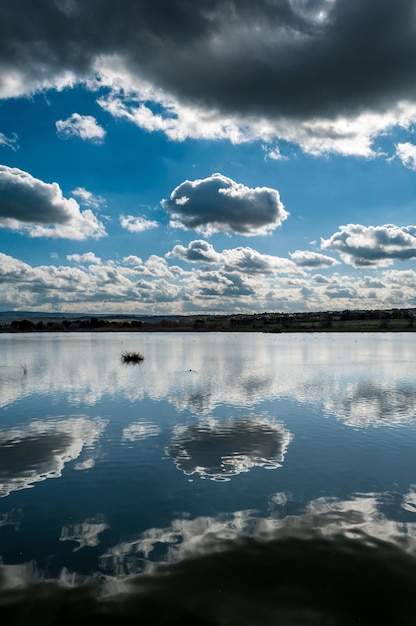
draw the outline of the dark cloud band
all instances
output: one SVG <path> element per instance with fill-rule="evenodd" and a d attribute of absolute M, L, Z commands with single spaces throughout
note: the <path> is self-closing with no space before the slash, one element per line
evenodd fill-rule
<path fill-rule="evenodd" d="M 414 0 L 308 0 L 259 0 L 255 3 L 247 0 L 204 0 L 197 3 L 190 0 L 119 0 L 116 5 L 110 0 L 69 0 L 62 2 L 50 0 L 34 3 L 30 0 L 0 3 L 0 88 L 4 96 L 10 91 L 17 75 L 28 90 L 60 80 L 69 71 L 78 79 L 90 77 L 97 59 L 106 55 L 118 55 L 126 69 L 188 102 L 241 115 L 259 115 L 274 119 L 280 116 L 306 118 L 356 113 L 365 109 L 384 110 L 398 101 L 416 99 L 416 25 Z"/>

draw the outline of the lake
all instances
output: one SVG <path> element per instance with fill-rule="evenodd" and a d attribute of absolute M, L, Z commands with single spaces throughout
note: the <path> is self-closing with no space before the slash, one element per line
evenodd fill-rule
<path fill-rule="evenodd" d="M 416 335 L 409 333 L 345 334 L 177 333 L 90 333 L 0 334 L 0 617 L 7 624 L 114 623 L 225 625 L 276 625 L 415 624 L 414 593 L 416 581 Z M 122 364 L 121 355 L 125 351 L 141 351 L 143 363 Z"/>

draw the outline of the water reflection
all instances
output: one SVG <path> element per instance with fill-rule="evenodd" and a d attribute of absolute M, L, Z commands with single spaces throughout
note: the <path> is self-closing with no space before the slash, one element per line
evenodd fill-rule
<path fill-rule="evenodd" d="M 0 336 L 0 495 L 14 494 L 0 502 L 0 623 L 62 623 L 62 616 L 75 623 L 184 624 L 333 626 L 360 623 L 413 623 L 416 541 L 416 489 L 412 463 L 416 442 L 413 367 L 416 335 L 372 336 L 307 335 L 88 335 Z M 124 342 L 146 355 L 141 368 L 123 368 L 119 362 Z M 38 482 L 63 475 L 61 481 Z M 263 471 L 284 465 L 277 473 Z M 21 563 L 35 557 L 36 563 Z"/>
<path fill-rule="evenodd" d="M 92 419 L 79 416 L 61 420 L 42 420 L 34 421 L 19 429 L 12 429 L 0 432 L 0 497 L 7 496 L 12 492 L 33 486 L 37 482 L 61 476 L 65 464 L 79 457 L 84 447 L 93 445 L 105 427 L 106 422 L 98 418 Z"/>
<path fill-rule="evenodd" d="M 5 526 L 13 526 L 15 531 L 18 531 L 23 518 L 23 513 L 21 509 L 17 509 L 13 508 L 12 510 L 0 515 L 0 527 Z"/>
<path fill-rule="evenodd" d="M 325 410 L 327 414 L 334 415 L 340 418 L 349 426 L 360 427 L 387 425 L 399 425 L 416 419 L 416 397 L 413 386 L 408 386 L 375 383 L 375 381 L 365 382 L 360 381 L 348 385 L 343 394 L 327 399 L 325 403 Z"/>
<path fill-rule="evenodd" d="M 327 413 L 342 418 L 348 425 L 361 426 L 380 423 L 396 425 L 412 418 L 416 410 L 416 403 L 412 373 L 416 336 L 398 333 L 382 335 L 358 334 L 303 335 L 223 334 L 136 334 L 96 335 L 75 333 L 70 335 L 0 335 L 2 362 L 0 366 L 0 406 L 8 406 L 25 397 L 64 397 L 69 405 L 91 407 L 103 400 L 122 397 L 134 404 L 147 398 L 155 401 L 166 400 L 178 411 L 190 411 L 198 416 L 211 414 L 217 406 L 254 407 L 268 401 L 285 398 L 300 403 L 322 405 Z M 126 343 L 144 352 L 145 360 L 141 369 L 121 367 L 119 356 Z"/>
<path fill-rule="evenodd" d="M 100 558 L 100 569 L 112 575 L 123 576 L 138 572 L 154 572 L 160 562 L 173 563 L 227 548 L 242 537 L 248 537 L 263 541 L 293 537 L 307 539 L 312 537 L 329 538 L 343 537 L 360 541 L 364 538 L 394 544 L 416 556 L 416 520 L 409 522 L 389 519 L 383 510 L 391 499 L 391 494 L 359 494 L 347 500 L 325 497 L 310 501 L 299 515 L 285 515 L 284 505 L 291 499 L 282 494 L 276 494 L 280 507 L 274 507 L 273 515 L 263 516 L 256 510 L 245 510 L 214 516 L 203 516 L 191 519 L 186 515 L 173 519 L 168 528 L 150 528 L 131 541 L 123 541 L 107 550 Z M 403 497 L 404 509 L 409 503 L 408 497 Z"/>
<path fill-rule="evenodd" d="M 256 419 L 228 422 L 217 422 L 213 420 L 205 424 L 198 424 L 178 429 L 169 447 L 168 451 L 178 469 L 189 475 L 197 473 L 201 476 L 217 480 L 225 480 L 242 472 L 246 472 L 255 467 L 266 467 L 271 470 L 280 467 L 283 460 L 289 444 L 293 437 L 282 425 Z"/>
<path fill-rule="evenodd" d="M 358 623 L 369 625 L 414 623 L 414 591 L 416 583 L 416 522 L 404 524 L 388 520 L 381 510 L 390 494 L 361 494 L 347 500 L 321 498 L 309 503 L 302 515 L 262 518 L 253 511 L 241 511 L 229 516 L 174 519 L 167 529 L 150 529 L 132 541 L 119 544 L 102 555 L 100 571 L 88 578 L 63 570 L 58 580 L 50 580 L 31 563 L 0 566 L 0 616 L 10 625 L 24 623 L 29 607 L 32 620 L 39 623 L 60 624 L 63 614 L 80 624 L 113 623 L 116 619 L 122 624 L 144 623 L 169 626 L 176 624 L 251 626 L 262 624 L 347 626 Z M 131 556 L 148 563 L 142 574 L 131 575 L 132 569 L 121 570 L 121 558 Z M 165 565 L 161 566 L 150 560 L 161 545 L 166 547 Z"/>
<path fill-rule="evenodd" d="M 154 436 L 158 436 L 160 434 L 161 430 L 156 424 L 148 422 L 139 422 L 131 424 L 127 427 L 123 429 L 122 436 L 122 440 L 132 442 Z"/>
<path fill-rule="evenodd" d="M 94 547 L 99 545 L 99 535 L 105 530 L 109 528 L 108 524 L 88 519 L 82 523 L 63 527 L 61 532 L 60 541 L 70 541 L 78 543 L 78 546 L 74 548 L 74 552 L 78 551 L 86 547 Z"/>

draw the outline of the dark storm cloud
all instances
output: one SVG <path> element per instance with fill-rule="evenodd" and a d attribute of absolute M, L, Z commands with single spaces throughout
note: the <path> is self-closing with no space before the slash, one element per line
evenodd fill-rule
<path fill-rule="evenodd" d="M 383 109 L 400 100 L 413 100 L 416 95 L 416 21 L 414 0 L 237 0 L 118 0 L 117 4 L 110 0 L 41 0 L 5 0 L 0 5 L 0 91 L 6 96 L 15 90 L 31 90 L 42 84 L 55 84 L 71 71 L 77 78 L 90 76 L 98 56 L 117 54 L 125 68 L 182 99 L 199 105 L 233 113 L 261 115 L 272 118 L 280 115 L 307 118 L 355 112 L 365 109 Z"/>
<path fill-rule="evenodd" d="M 266 187 L 249 188 L 226 177 L 218 172 L 207 178 L 193 181 L 187 180 L 174 189 L 168 200 L 163 200 L 162 205 L 169 213 L 173 219 L 172 225 L 203 232 L 208 235 L 217 232 L 233 232 L 248 236 L 267 233 L 279 226 L 289 215 L 284 208 L 277 190 Z"/>

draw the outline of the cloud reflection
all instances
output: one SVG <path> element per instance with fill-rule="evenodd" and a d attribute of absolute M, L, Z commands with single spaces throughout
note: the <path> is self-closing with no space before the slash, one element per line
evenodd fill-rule
<path fill-rule="evenodd" d="M 169 447 L 168 451 L 178 469 L 189 475 L 197 473 L 203 478 L 209 478 L 215 480 L 226 480 L 242 472 L 246 472 L 255 467 L 265 467 L 269 469 L 274 469 L 281 466 L 288 446 L 293 437 L 282 425 L 256 418 L 251 420 L 223 422 L 212 421 L 205 424 L 198 424 L 178 429 Z"/>
<path fill-rule="evenodd" d="M 92 419 L 78 416 L 60 420 L 44 420 L 34 421 L 25 427 L 0 432 L 0 497 L 4 497 L 15 491 L 31 487 L 37 482 L 61 476 L 65 464 L 79 457 L 85 446 L 92 446 L 105 428 L 106 422 L 100 418 Z"/>
<path fill-rule="evenodd" d="M 202 516 L 191 519 L 185 516 L 174 519 L 168 527 L 148 529 L 133 540 L 120 543 L 106 551 L 100 558 L 101 569 L 119 577 L 140 571 L 153 572 L 157 567 L 157 562 L 173 563 L 227 548 L 242 537 L 251 537 L 263 541 L 293 537 L 306 539 L 315 537 L 324 538 L 334 538 L 341 536 L 358 541 L 365 537 L 375 541 L 381 541 L 396 544 L 416 556 L 416 521 L 405 522 L 388 518 L 383 510 L 391 501 L 392 494 L 359 494 L 347 500 L 324 497 L 309 501 L 300 515 L 284 515 L 284 508 L 291 497 L 279 492 L 269 498 L 279 505 L 268 518 L 261 516 L 258 511 L 249 509 L 215 516 Z M 402 506 L 408 510 L 408 506 L 415 494 L 411 491 L 409 497 L 404 497 Z"/>
<path fill-rule="evenodd" d="M 150 422 L 139 422 L 131 424 L 127 427 L 123 429 L 122 436 L 122 441 L 128 441 L 132 442 L 154 436 L 158 436 L 161 431 L 157 425 Z"/>
<path fill-rule="evenodd" d="M 134 340 L 147 356 L 139 377 L 134 369 L 120 367 L 119 356 L 125 340 L 132 341 L 132 334 L 73 335 L 32 335 L 29 339 L 19 334 L 1 337 L 3 365 L 0 372 L 0 406 L 6 406 L 26 397 L 43 395 L 48 398 L 65 396 L 70 405 L 91 407 L 111 396 L 138 402 L 145 398 L 155 402 L 167 401 L 179 412 L 190 411 L 197 416 L 208 416 L 219 406 L 254 409 L 266 402 L 286 399 L 307 406 L 320 406 L 328 416 L 340 417 L 347 425 L 362 427 L 373 425 L 397 425 L 413 419 L 416 412 L 416 397 L 412 370 L 414 359 L 414 338 L 411 333 L 365 334 L 284 334 L 240 333 L 134 334 Z M 27 374 L 23 376 L 21 367 L 16 362 L 26 363 Z"/>
<path fill-rule="evenodd" d="M 0 566 L 0 617 L 9 625 L 25 623 L 30 608 L 31 619 L 37 623 L 59 624 L 63 615 L 76 616 L 77 624 L 117 623 L 121 624 L 143 623 L 164 626 L 184 625 L 203 626 L 225 624 L 232 626 L 254 626 L 258 624 L 348 626 L 358 623 L 374 626 L 381 624 L 411 624 L 414 620 L 414 590 L 416 586 L 416 522 L 406 523 L 388 519 L 382 510 L 393 494 L 361 494 L 347 500 L 320 498 L 309 503 L 301 515 L 262 518 L 254 511 L 242 511 L 214 517 L 176 518 L 167 528 L 150 528 L 132 541 L 120 543 L 102 555 L 101 570 L 88 578 L 63 570 L 58 579 L 50 580 L 31 563 Z M 131 574 L 135 569 L 125 566 L 128 559 L 142 561 L 141 574 Z M 277 501 L 284 505 L 282 494 L 278 494 Z M 162 551 L 165 563 L 160 565 Z"/>
<path fill-rule="evenodd" d="M 102 522 L 98 523 L 95 521 L 89 519 L 84 522 L 79 524 L 74 524 L 70 526 L 64 526 L 61 532 L 60 541 L 72 541 L 78 543 L 78 546 L 72 551 L 76 552 L 86 547 L 94 547 L 100 544 L 99 534 L 110 527 L 108 524 Z"/>
<path fill-rule="evenodd" d="M 415 421 L 416 412 L 416 397 L 413 386 L 396 386 L 369 381 L 371 382 L 363 382 L 351 383 L 340 396 L 326 399 L 325 404 L 325 410 L 327 414 L 335 416 L 343 420 L 346 425 L 356 427 L 379 426 L 383 425 L 402 424 Z"/>

